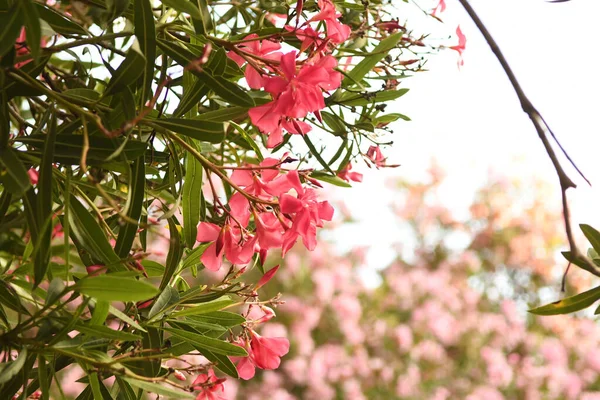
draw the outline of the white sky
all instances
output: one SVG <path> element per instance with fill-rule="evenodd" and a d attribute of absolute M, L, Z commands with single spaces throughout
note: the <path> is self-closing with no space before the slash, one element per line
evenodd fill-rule
<path fill-rule="evenodd" d="M 459 23 L 467 39 L 467 50 L 464 54 L 465 65 L 458 71 L 455 51 L 448 50 L 432 58 L 428 64 L 429 71 L 404 82 L 411 92 L 388 107 L 387 112 L 400 112 L 411 117 L 412 122 L 397 122 L 393 128 L 395 145 L 385 153 L 392 163 L 401 163 L 401 167 L 393 170 L 373 171 L 361 166 L 365 181 L 351 189 L 341 189 L 339 196 L 344 198 L 360 223 L 336 229 L 327 236 L 340 243 L 340 247 L 369 246 L 368 268 L 383 268 L 394 255 L 389 244 L 409 239 L 398 230 L 397 220 L 390 218 L 386 206 L 392 193 L 382 190 L 385 180 L 391 176 L 414 180 L 423 176 L 432 158 L 437 159 L 448 175 L 448 202 L 458 211 L 468 205 L 475 189 L 485 182 L 489 170 L 511 176 L 534 176 L 554 183 L 556 196 L 547 200 L 549 205 L 555 207 L 560 203 L 558 180 L 533 126 L 521 109 L 517 98 L 502 70 L 480 33 L 456 0 L 447 0 L 447 10 L 441 16 L 446 24 L 424 21 L 418 16 L 397 16 L 422 30 L 434 32 L 433 37 L 444 39 Z M 550 125 L 561 142 L 595 187 L 589 188 L 565 162 L 566 169 L 579 188 L 569 191 L 575 223 L 585 222 L 600 228 L 600 170 L 598 161 L 600 152 L 600 128 L 597 122 L 600 87 L 600 53 L 598 49 L 600 2 L 593 0 L 575 0 L 565 3 L 552 4 L 539 0 L 476 0 L 471 3 L 500 46 L 526 93 Z M 455 39 L 443 43 L 456 44 Z"/>

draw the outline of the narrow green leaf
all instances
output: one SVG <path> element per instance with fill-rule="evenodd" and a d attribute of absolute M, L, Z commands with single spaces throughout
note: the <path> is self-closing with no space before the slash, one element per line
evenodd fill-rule
<path fill-rule="evenodd" d="M 160 284 L 160 288 L 161 290 L 165 288 L 173 276 L 181 259 L 183 252 L 183 247 L 181 241 L 181 236 L 175 222 L 175 217 L 168 218 L 169 233 L 170 231 L 169 242 L 170 240 L 169 250 L 167 257 L 165 271 Z"/>
<path fill-rule="evenodd" d="M 177 317 L 210 313 L 215 311 L 219 311 L 226 307 L 231 305 L 235 303 L 229 296 L 224 296 L 220 298 L 212 301 L 199 304 L 194 306 L 172 314 L 173 317 Z"/>
<path fill-rule="evenodd" d="M 246 107 L 254 107 L 255 105 L 253 98 L 248 95 L 246 91 L 236 84 L 227 80 L 219 75 L 215 77 L 206 72 L 197 72 L 196 75 L 205 82 L 205 83 L 214 93 L 230 103 L 229 104 Z"/>
<path fill-rule="evenodd" d="M 143 106 L 146 101 L 152 97 L 152 84 L 154 76 L 156 53 L 156 35 L 154 17 L 151 0 L 134 0 L 134 27 L 135 35 L 138 40 L 141 52 L 145 58 L 145 68 L 143 74 L 143 79 L 142 92 L 140 96 L 140 100 Z"/>
<path fill-rule="evenodd" d="M 104 400 L 100 389 L 100 383 L 99 381 L 97 372 L 93 372 L 88 375 L 89 385 L 91 388 L 92 393 L 93 397 L 94 400 Z"/>
<path fill-rule="evenodd" d="M 308 136 L 308 135 L 304 134 L 306 135 L 301 135 L 303 139 L 307 145 L 311 153 L 323 167 L 324 168 L 333 175 L 335 174 L 331 168 L 323 158 L 320 153 L 316 148 Z"/>
<path fill-rule="evenodd" d="M 107 266 L 109 270 L 118 268 L 118 264 L 120 264 L 120 259 L 114 251 L 107 239 L 106 234 L 104 233 L 94 217 L 81 203 L 72 193 L 69 200 L 69 224 L 72 237 L 80 243 L 81 247 L 91 254 L 95 259 Z"/>
<path fill-rule="evenodd" d="M 200 258 L 204 252 L 210 245 L 210 243 L 207 243 L 199 245 L 186 255 L 182 263 L 181 268 L 183 270 L 194 266 L 198 266 L 201 263 Z"/>
<path fill-rule="evenodd" d="M 65 284 L 63 279 L 56 277 L 50 283 L 47 292 L 45 305 L 49 305 L 53 304 L 59 300 L 65 289 Z"/>
<path fill-rule="evenodd" d="M 248 112 L 248 107 L 239 107 L 235 106 L 233 107 L 227 107 L 203 113 L 194 119 L 199 120 L 204 120 L 220 122 L 227 122 L 236 119 L 242 119 L 246 117 Z"/>
<path fill-rule="evenodd" d="M 211 338 L 198 334 L 178 329 L 168 328 L 164 329 L 175 336 L 185 340 L 191 344 L 201 352 L 204 350 L 208 350 L 212 353 L 220 354 L 228 356 L 239 356 L 244 357 L 248 355 L 245 349 L 239 346 L 220 340 Z"/>
<path fill-rule="evenodd" d="M 0 56 L 4 55 L 14 48 L 17 39 L 20 33 L 23 21 L 23 17 L 22 8 L 15 4 L 12 9 L 7 12 L 0 13 Z"/>
<path fill-rule="evenodd" d="M 119 393 L 119 399 L 126 400 L 138 400 L 138 398 L 134 391 L 129 383 L 125 381 L 121 378 L 117 376 L 116 381 L 118 385 L 120 390 Z"/>
<path fill-rule="evenodd" d="M 146 329 L 145 329 L 135 321 L 121 311 L 111 305 L 110 307 L 109 305 L 109 312 L 116 317 L 122 321 L 126 323 L 143 332 L 146 332 Z"/>
<path fill-rule="evenodd" d="M 197 140 L 213 143 L 219 143 L 223 141 L 225 133 L 225 127 L 224 123 L 220 122 L 193 120 L 178 118 L 164 118 L 162 119 L 152 120 L 153 123 L 173 132 L 190 137 Z"/>
<path fill-rule="evenodd" d="M 592 246 L 594 250 L 598 253 L 600 253 L 600 232 L 599 232 L 595 229 L 589 225 L 585 224 L 580 224 L 580 228 Z"/>
<path fill-rule="evenodd" d="M 381 41 L 373 50 L 370 54 L 366 55 L 364 59 L 351 70 L 341 84 L 344 86 L 352 85 L 362 80 L 383 58 L 387 56 L 388 52 L 396 46 L 402 38 L 403 34 L 402 31 L 389 36 Z"/>
<path fill-rule="evenodd" d="M 144 200 L 146 179 L 145 178 L 145 166 L 143 157 L 138 157 L 131 166 L 129 177 L 129 185 L 127 202 L 125 206 L 126 215 L 132 220 L 138 222 L 141 216 Z M 120 257 L 126 257 L 129 253 L 134 241 L 138 228 L 138 223 L 134 224 L 128 221 L 125 221 L 119 232 L 115 246 L 115 252 Z"/>
<path fill-rule="evenodd" d="M 88 325 L 80 323 L 75 325 L 74 329 L 82 333 L 90 336 L 112 340 L 123 341 L 132 341 L 141 340 L 142 336 L 135 334 L 127 332 L 122 331 L 114 330 L 106 326 L 98 325 Z"/>
<path fill-rule="evenodd" d="M 186 172 L 182 190 L 182 204 L 183 226 L 183 234 L 186 247 L 192 248 L 196 242 L 197 226 L 200 220 L 200 215 L 203 179 L 203 168 L 199 161 L 194 157 L 188 153 L 185 160 Z"/>
<path fill-rule="evenodd" d="M 202 351 L 203 356 L 213 363 L 217 369 L 230 376 L 236 379 L 240 378 L 236 367 L 230 359 L 229 357 L 221 354 L 214 353 L 208 350 L 204 349 Z"/>
<path fill-rule="evenodd" d="M 88 296 L 93 297 L 101 301 L 137 301 L 146 300 L 156 295 L 158 291 L 155 287 L 148 283 L 136 279 L 119 277 L 107 275 L 91 277 L 80 280 L 75 286 L 75 289 Z"/>
<path fill-rule="evenodd" d="M 20 196 L 31 187 L 31 184 L 25 167 L 19 159 L 15 150 L 11 148 L 0 150 L 0 181 L 4 186 L 7 191 L 15 195 Z"/>
<path fill-rule="evenodd" d="M 96 301 L 92 316 L 89 322 L 90 325 L 102 325 L 105 323 L 108 316 L 110 307 L 110 303 L 105 301 Z"/>
<path fill-rule="evenodd" d="M 63 15 L 51 7 L 46 6 L 36 2 L 33 4 L 37 7 L 37 11 L 41 19 L 42 19 L 56 32 L 65 36 L 70 36 L 76 34 L 81 34 L 85 35 L 87 32 L 79 25 Z"/>
<path fill-rule="evenodd" d="M 187 0 L 162 0 L 162 3 L 167 6 L 176 10 L 177 11 L 189 14 L 192 18 L 199 19 L 203 18 L 198 9 L 191 1 Z"/>
<path fill-rule="evenodd" d="M 201 100 L 210 90 L 205 84 L 204 82 L 199 79 L 195 78 L 195 79 L 192 85 L 188 90 L 184 90 L 184 93 L 182 98 L 173 114 L 176 117 L 180 117 L 192 109 L 193 107 L 198 105 Z"/>
<path fill-rule="evenodd" d="M 264 159 L 260 149 L 257 144 L 241 126 L 236 123 L 232 121 L 228 122 L 231 124 L 240 135 L 250 146 L 254 151 L 258 159 L 262 162 Z"/>
<path fill-rule="evenodd" d="M 155 383 L 148 382 L 144 381 L 136 380 L 132 378 L 122 377 L 122 379 L 131 385 L 147 392 L 153 393 L 164 396 L 168 398 L 177 399 L 194 399 L 195 397 L 193 394 L 171 388 L 172 387 L 165 386 Z"/>
<path fill-rule="evenodd" d="M 111 77 L 104 94 L 106 96 L 116 93 L 123 90 L 137 80 L 145 71 L 146 60 L 143 54 L 141 54 L 133 45 L 128 51 L 125 59 Z"/>
<path fill-rule="evenodd" d="M 38 59 L 40 53 L 41 43 L 41 29 L 39 15 L 36 8 L 32 0 L 20 0 L 19 4 L 21 8 L 25 23 L 27 44 L 30 49 L 32 54 L 35 59 Z"/>
<path fill-rule="evenodd" d="M 352 187 L 349 183 L 343 180 L 337 176 L 333 176 L 328 174 L 317 172 L 313 172 L 312 174 L 311 172 L 311 177 L 321 181 L 325 182 L 341 187 Z"/>
<path fill-rule="evenodd" d="M 570 297 L 536 308 L 529 310 L 530 313 L 541 315 L 555 315 L 572 313 L 587 308 L 600 299 L 600 286 L 574 296 Z"/>
<path fill-rule="evenodd" d="M 46 360 L 44 356 L 40 354 L 38 357 L 38 364 L 37 362 L 39 387 L 40 388 L 41 394 L 40 400 L 49 400 L 51 377 L 52 376 L 48 377 L 48 369 L 46 365 Z"/>
<path fill-rule="evenodd" d="M 20 372 L 24 365 L 27 358 L 27 348 L 23 347 L 18 356 L 16 360 L 6 363 L 2 367 L 0 371 L 0 385 L 3 385 L 11 380 Z"/>
<path fill-rule="evenodd" d="M 404 89 L 382 91 L 378 92 L 370 92 L 359 95 L 352 93 L 348 92 L 343 95 L 336 103 L 341 104 L 348 106 L 363 106 L 370 105 L 375 103 L 386 102 L 394 100 L 406 94 L 410 89 L 402 88 Z"/>
<path fill-rule="evenodd" d="M 53 158 L 55 150 L 56 130 L 56 113 L 54 110 L 49 124 L 39 170 L 37 203 L 37 215 L 41 230 L 36 241 L 37 251 L 34 263 L 34 287 L 40 284 L 45 276 L 49 265 L 50 257 L 50 251 L 52 236 L 52 224 L 53 184 L 54 180 L 53 175 Z"/>
<path fill-rule="evenodd" d="M 170 306 L 180 301 L 179 293 L 176 289 L 170 286 L 166 286 L 159 296 L 158 296 L 148 314 L 148 318 L 151 319 L 156 315 Z"/>
<path fill-rule="evenodd" d="M 216 311 L 210 313 L 193 316 L 187 318 L 192 318 L 211 323 L 217 324 L 226 327 L 230 327 L 239 325 L 245 322 L 245 318 L 240 315 L 236 313 L 229 312 L 223 311 Z"/>

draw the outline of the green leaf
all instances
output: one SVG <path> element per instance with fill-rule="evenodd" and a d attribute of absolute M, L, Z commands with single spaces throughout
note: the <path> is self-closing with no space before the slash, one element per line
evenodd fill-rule
<path fill-rule="evenodd" d="M 88 375 L 89 384 L 89 388 L 90 386 L 93 395 L 93 399 L 96 400 L 104 400 L 102 394 L 100 387 L 100 383 L 98 378 L 98 374 L 97 372 L 93 372 Z"/>
<path fill-rule="evenodd" d="M 212 301 L 199 304 L 194 306 L 172 314 L 173 317 L 177 317 L 210 313 L 216 311 L 222 310 L 222 309 L 235 303 L 229 296 L 224 296 L 220 298 Z"/>
<path fill-rule="evenodd" d="M 245 349 L 239 346 L 226 342 L 220 340 L 207 337 L 206 336 L 178 329 L 169 328 L 165 328 L 165 330 L 191 344 L 201 352 L 207 350 L 212 353 L 220 354 L 228 356 L 239 356 L 244 357 L 248 355 Z"/>
<path fill-rule="evenodd" d="M 136 395 L 130 384 L 125 381 L 121 378 L 117 376 L 116 378 L 116 382 L 117 382 L 120 390 L 119 393 L 119 399 L 122 400 L 138 400 Z"/>
<path fill-rule="evenodd" d="M 148 146 L 146 142 L 134 140 L 128 140 L 124 145 L 124 139 L 118 138 L 113 139 L 97 136 L 90 136 L 89 141 L 88 164 L 95 163 L 103 163 L 121 146 L 123 146 L 122 155 L 129 160 L 133 160 L 145 153 Z M 72 135 L 60 134 L 56 137 L 54 161 L 64 163 L 71 163 L 75 165 L 79 165 L 83 146 L 83 135 Z M 32 135 L 27 137 L 21 137 L 14 139 L 34 148 L 27 152 L 32 155 L 40 155 L 45 143 L 45 135 Z M 155 160 L 159 160 L 160 153 L 153 151 L 153 156 Z"/>
<path fill-rule="evenodd" d="M 163 4 L 176 10 L 180 12 L 187 13 L 193 18 L 197 19 L 201 19 L 202 17 L 199 10 L 191 1 L 187 0 L 162 0 Z"/>
<path fill-rule="evenodd" d="M 344 87 L 361 81 L 381 60 L 387 56 L 388 52 L 396 46 L 402 38 L 403 34 L 402 31 L 389 36 L 381 41 L 373 50 L 370 54 L 369 54 L 350 71 L 342 83 Z"/>
<path fill-rule="evenodd" d="M 137 301 L 146 300 L 156 295 L 158 291 L 155 287 L 148 283 L 134 279 L 105 275 L 103 276 L 91 277 L 80 280 L 75 286 L 75 290 L 101 301 Z"/>
<path fill-rule="evenodd" d="M 324 122 L 333 132 L 334 134 L 339 135 L 343 134 L 347 132 L 347 128 L 342 119 L 336 115 L 325 111 L 321 111 L 321 115 Z"/>
<path fill-rule="evenodd" d="M 195 397 L 193 394 L 171 388 L 172 387 L 165 386 L 155 383 L 137 380 L 127 377 L 121 377 L 121 379 L 133 386 L 143 390 L 147 392 L 153 393 L 175 399 L 194 399 Z"/>
<path fill-rule="evenodd" d="M 7 12 L 0 12 L 0 56 L 4 55 L 14 48 L 17 39 L 20 33 L 23 21 L 22 8 L 16 4 L 12 9 Z"/>
<path fill-rule="evenodd" d="M 246 117 L 248 112 L 248 107 L 225 107 L 216 110 L 210 111 L 203 113 L 194 119 L 199 120 L 205 120 L 221 122 L 227 122 L 236 119 L 242 119 Z"/>
<path fill-rule="evenodd" d="M 162 119 L 152 120 L 153 123 L 163 128 L 176 133 L 190 137 L 197 140 L 213 143 L 219 143 L 223 141 L 225 133 L 225 126 L 223 122 L 204 121 L 175 118 L 164 118 Z"/>
<path fill-rule="evenodd" d="M 41 29 L 39 15 L 36 8 L 32 0 L 20 0 L 19 4 L 22 10 L 25 24 L 27 45 L 28 45 L 34 58 L 38 59 L 40 53 L 41 43 Z"/>
<path fill-rule="evenodd" d="M 131 166 L 129 177 L 129 185 L 127 202 L 125 206 L 126 214 L 131 220 L 138 222 L 134 224 L 129 221 L 125 221 L 119 232 L 115 246 L 115 252 L 120 257 L 126 257 L 129 253 L 133 244 L 138 229 L 138 225 L 142 212 L 143 207 L 146 181 L 145 176 L 145 166 L 143 157 L 138 157 Z"/>
<path fill-rule="evenodd" d="M 310 176 L 318 180 L 332 184 L 336 186 L 343 187 L 352 187 L 350 184 L 337 176 L 334 176 L 327 174 L 319 172 L 312 172 Z"/>
<path fill-rule="evenodd" d="M 8 192 L 18 196 L 22 195 L 26 191 L 31 187 L 31 184 L 25 167 L 17 156 L 17 152 L 11 148 L 0 150 L 0 181 Z"/>
<path fill-rule="evenodd" d="M 181 236 L 175 222 L 175 217 L 168 218 L 168 223 L 170 235 L 169 251 L 167 257 L 165 271 L 160 284 L 160 288 L 161 290 L 165 288 L 171 279 L 177 268 L 181 259 L 183 252 L 183 247 L 181 241 Z"/>
<path fill-rule="evenodd" d="M 81 101 L 94 102 L 98 101 L 101 97 L 100 93 L 94 90 L 85 88 L 75 88 L 66 90 L 61 93 L 62 97 L 64 97 L 68 99 L 72 99 L 76 101 Z"/>
<path fill-rule="evenodd" d="M 72 238 L 80 243 L 81 247 L 90 254 L 97 260 L 107 266 L 109 270 L 114 269 L 119 269 L 118 265 L 121 261 L 109 243 L 105 233 L 103 232 L 93 215 L 81 203 L 73 194 L 70 194 L 68 219 Z"/>
<path fill-rule="evenodd" d="M 404 88 L 404 89 L 382 91 L 378 92 L 373 92 L 365 93 L 361 95 L 357 95 L 349 92 L 345 93 L 337 103 L 348 106 L 363 106 L 370 105 L 375 103 L 386 102 L 394 100 L 402 96 L 407 93 L 409 89 Z"/>
<path fill-rule="evenodd" d="M 223 311 L 216 311 L 208 313 L 198 315 L 191 317 L 187 318 L 191 318 L 206 322 L 220 325 L 226 327 L 231 327 L 239 325 L 247 321 L 243 316 L 236 313 L 229 312 Z"/>
<path fill-rule="evenodd" d="M 56 277 L 50 283 L 47 292 L 45 304 L 49 305 L 53 304 L 59 300 L 65 289 L 65 284 L 63 279 Z"/>
<path fill-rule="evenodd" d="M 82 333 L 87 335 L 111 340 L 122 341 L 132 341 L 141 340 L 142 336 L 135 334 L 127 332 L 122 331 L 114 330 L 106 326 L 100 325 L 87 325 L 80 323 L 75 325 L 74 329 Z"/>
<path fill-rule="evenodd" d="M 18 356 L 16 360 L 6 363 L 2 364 L 0 367 L 0 385 L 3 385 L 11 380 L 20 372 L 24 365 L 27 358 L 27 348 L 23 347 Z"/>
<path fill-rule="evenodd" d="M 53 111 L 51 120 L 48 127 L 40 168 L 38 181 L 37 208 L 37 217 L 41 228 L 36 241 L 37 251 L 34 264 L 34 287 L 40 284 L 45 276 L 49 265 L 52 234 L 52 207 L 53 201 L 52 197 L 53 193 L 53 160 L 55 149 L 56 131 L 56 111 Z"/>
<path fill-rule="evenodd" d="M 253 98 L 248 95 L 246 91 L 236 84 L 227 80 L 220 76 L 213 77 L 213 76 L 205 72 L 197 72 L 196 75 L 205 82 L 206 85 L 217 95 L 231 104 L 234 105 L 246 107 L 254 107 L 255 105 Z"/>
<path fill-rule="evenodd" d="M 231 124 L 240 135 L 250 146 L 253 150 L 257 156 L 258 160 L 262 162 L 264 159 L 260 149 L 256 143 L 242 127 L 236 123 L 232 121 L 228 122 Z"/>
<path fill-rule="evenodd" d="M 236 379 L 240 378 L 236 367 L 230 359 L 230 358 L 224 355 L 219 354 L 211 352 L 203 348 L 202 352 L 203 356 L 213 363 L 217 369 L 230 376 Z"/>
<path fill-rule="evenodd" d="M 408 116 L 398 113 L 391 113 L 386 115 L 378 116 L 376 119 L 377 123 L 382 123 L 387 124 L 395 121 L 399 119 L 401 119 L 405 121 L 411 121 L 411 120 Z"/>
<path fill-rule="evenodd" d="M 331 168 L 323 158 L 320 153 L 313 144 L 308 136 L 309 135 L 301 135 L 303 139 L 307 145 L 311 153 L 323 167 L 324 168 L 332 174 L 334 174 L 333 170 Z"/>
<path fill-rule="evenodd" d="M 180 298 L 179 293 L 176 289 L 170 286 L 166 286 L 154 303 L 148 314 L 148 318 L 151 319 L 156 315 L 170 306 L 179 302 Z"/>
<path fill-rule="evenodd" d="M 48 377 L 48 369 L 46 366 L 46 361 L 44 356 L 40 354 L 38 357 L 38 361 L 37 365 L 38 371 L 38 378 L 41 395 L 40 400 L 49 400 L 51 378 Z"/>
<path fill-rule="evenodd" d="M 541 315 L 555 315 L 572 313 L 587 308 L 600 299 L 600 286 L 574 296 L 570 297 L 533 309 L 529 310 L 530 313 Z"/>
<path fill-rule="evenodd" d="M 599 232 L 595 229 L 589 225 L 585 224 L 580 224 L 580 228 L 592 246 L 594 250 L 598 253 L 600 253 L 600 232 Z"/>
<path fill-rule="evenodd" d="M 173 114 L 175 117 L 179 117 L 185 114 L 195 106 L 197 106 L 200 101 L 210 90 L 205 84 L 204 82 L 196 78 L 193 83 L 189 90 L 185 90 L 182 98 Z"/>
<path fill-rule="evenodd" d="M 89 325 L 104 325 L 107 319 L 109 312 L 110 307 L 110 303 L 105 301 L 96 301 L 93 311 L 92 317 L 89 321 Z"/>
<path fill-rule="evenodd" d="M 80 34 L 84 35 L 88 33 L 79 25 L 52 8 L 38 3 L 34 3 L 40 18 L 44 20 L 55 32 L 65 36 L 70 36 L 76 34 Z"/>
<path fill-rule="evenodd" d="M 152 84 L 154 76 L 156 53 L 156 35 L 154 17 L 151 0 L 134 0 L 134 27 L 135 35 L 138 40 L 141 52 L 145 58 L 145 68 L 143 74 L 143 79 L 142 92 L 140 96 L 140 100 L 143 106 L 147 99 L 152 98 Z"/>
<path fill-rule="evenodd" d="M 106 96 L 116 93 L 124 89 L 136 81 L 145 71 L 146 60 L 143 54 L 140 53 L 133 45 L 128 51 L 125 59 L 111 77 L 104 94 Z"/>
<path fill-rule="evenodd" d="M 201 263 L 200 258 L 204 252 L 210 245 L 210 243 L 207 243 L 199 245 L 186 255 L 182 263 L 181 268 L 183 270 L 195 266 L 199 265 Z"/>
<path fill-rule="evenodd" d="M 126 323 L 143 332 L 147 331 L 142 327 L 135 321 L 121 311 L 114 307 L 109 305 L 109 312 L 116 317 L 122 321 Z"/>
<path fill-rule="evenodd" d="M 203 169 L 201 163 L 188 152 L 185 161 L 186 177 L 183 184 L 182 193 L 183 236 L 187 248 L 192 248 L 196 242 L 197 226 L 200 220 L 201 200 L 202 195 L 203 173 Z"/>

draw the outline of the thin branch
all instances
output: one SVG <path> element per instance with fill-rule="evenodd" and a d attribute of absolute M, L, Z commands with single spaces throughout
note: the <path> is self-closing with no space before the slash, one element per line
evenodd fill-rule
<path fill-rule="evenodd" d="M 539 112 L 525 94 L 515 75 L 501 51 L 498 45 L 467 0 L 459 0 L 483 36 L 501 65 L 518 97 L 523 111 L 528 114 L 549 157 L 559 178 L 563 211 L 563 215 L 566 233 L 569 244 L 571 255 L 574 259 L 581 259 L 584 265 L 582 268 L 597 276 L 600 276 L 600 268 L 592 262 L 583 254 L 579 250 L 576 245 L 571 228 L 569 207 L 566 192 L 570 188 L 576 188 L 575 184 L 569 177 L 564 170 L 557 157 L 548 139 L 547 132 L 556 140 L 560 148 L 577 171 L 589 184 L 589 182 L 566 153 L 554 134 Z"/>

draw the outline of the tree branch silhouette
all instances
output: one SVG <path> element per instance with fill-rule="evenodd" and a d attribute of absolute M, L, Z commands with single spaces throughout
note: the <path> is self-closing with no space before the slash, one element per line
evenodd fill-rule
<path fill-rule="evenodd" d="M 459 0 L 459 1 L 484 37 L 503 69 L 517 95 L 523 110 L 530 118 L 549 157 L 559 178 L 564 221 L 566 234 L 570 249 L 570 253 L 571 259 L 580 261 L 575 264 L 600 278 L 600 267 L 590 261 L 586 255 L 579 251 L 576 245 L 571 227 L 569 207 L 566 193 L 569 188 L 576 188 L 576 185 L 565 172 L 552 147 L 548 138 L 548 133 L 555 140 L 560 149 L 567 159 L 585 181 L 591 185 L 589 181 L 583 174 L 565 150 L 558 140 L 553 132 L 540 113 L 534 106 L 524 92 L 515 75 L 495 40 L 485 26 L 475 11 L 470 4 L 468 0 Z M 565 279 L 563 279 L 562 289 L 564 292 L 565 286 Z M 566 267 L 565 276 L 570 268 Z M 555 2 L 562 2 L 567 0 L 552 1 Z"/>

